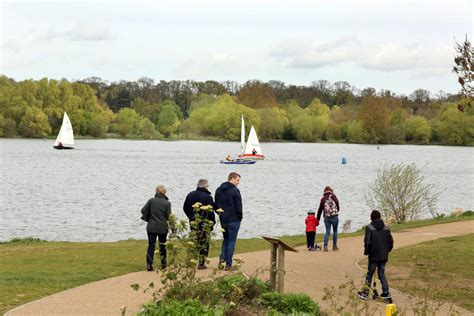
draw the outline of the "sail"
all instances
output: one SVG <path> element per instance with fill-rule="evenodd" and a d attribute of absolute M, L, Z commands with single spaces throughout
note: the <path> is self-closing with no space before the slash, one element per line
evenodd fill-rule
<path fill-rule="evenodd" d="M 253 126 L 252 126 L 250 131 L 245 149 L 244 155 L 242 156 L 246 157 L 251 156 L 255 156 L 259 158 L 263 158 L 264 156 L 255 130 Z"/>
<path fill-rule="evenodd" d="M 243 115 L 242 114 L 241 121 L 241 154 L 245 153 L 244 152 L 245 146 L 245 128 Z"/>
<path fill-rule="evenodd" d="M 59 132 L 56 140 L 54 144 L 54 148 L 55 147 L 59 146 L 59 143 L 61 143 L 63 147 L 67 147 L 72 148 L 74 145 L 74 138 L 72 125 L 70 120 L 66 112 L 64 112 L 63 121 Z"/>

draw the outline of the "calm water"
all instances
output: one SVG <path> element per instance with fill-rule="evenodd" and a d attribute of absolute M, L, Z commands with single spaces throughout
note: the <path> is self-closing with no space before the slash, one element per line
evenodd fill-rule
<path fill-rule="evenodd" d="M 439 211 L 450 212 L 456 207 L 474 210 L 474 148 L 458 147 L 388 145 L 378 147 L 371 145 L 279 143 L 263 143 L 262 147 L 268 158 L 253 165 L 222 165 L 217 162 L 228 153 L 236 153 L 239 143 L 183 141 L 172 142 L 112 140 L 77 140 L 75 150 L 64 151 L 52 150 L 53 141 L 1 139 L 0 192 L 0 240 L 31 236 L 49 240 L 82 241 L 113 241 L 131 238 L 146 239 L 145 224 L 139 220 L 141 207 L 154 193 L 157 184 L 166 184 L 174 213 L 183 218 L 182 205 L 186 194 L 195 188 L 197 180 L 202 177 L 209 178 L 212 193 L 231 171 L 238 171 L 242 176 L 240 188 L 243 197 L 244 219 L 239 236 L 304 234 L 304 220 L 307 210 L 318 206 L 320 196 L 325 185 L 330 184 L 341 201 L 341 221 L 352 219 L 352 230 L 358 229 L 367 222 L 370 210 L 364 201 L 367 185 L 375 179 L 377 168 L 384 163 L 414 162 L 420 167 L 430 183 L 443 193 L 438 204 Z M 341 165 L 341 157 L 346 157 L 349 164 Z"/>

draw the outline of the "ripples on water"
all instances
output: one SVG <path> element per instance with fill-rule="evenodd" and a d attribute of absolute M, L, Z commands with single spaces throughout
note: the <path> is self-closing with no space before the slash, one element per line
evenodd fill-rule
<path fill-rule="evenodd" d="M 340 223 L 351 218 L 353 231 L 368 222 L 370 210 L 364 201 L 367 185 L 375 179 L 377 169 L 385 163 L 414 162 L 421 168 L 428 181 L 434 184 L 436 189 L 443 192 L 438 205 L 439 211 L 450 212 L 456 207 L 473 210 L 474 166 L 474 148 L 459 147 L 392 145 L 380 146 L 340 144 L 272 143 L 261 144 L 268 158 L 253 165 L 220 165 L 219 160 L 239 149 L 239 144 L 232 142 L 178 141 L 78 140 L 74 150 L 53 150 L 53 141 L 1 139 L 0 240 L 31 236 L 49 240 L 82 241 L 113 241 L 133 238 L 146 240 L 145 223 L 139 220 L 141 207 L 154 193 L 157 184 L 166 184 L 173 211 L 183 218 L 182 206 L 186 194 L 194 189 L 199 178 L 209 178 L 211 193 L 226 179 L 229 172 L 236 171 L 242 175 L 240 189 L 243 197 L 244 217 L 239 237 L 304 234 L 306 210 L 317 208 L 324 185 L 332 185 L 341 203 Z M 347 157 L 347 165 L 341 164 L 341 157 Z M 325 231 L 321 224 L 317 232 Z"/>

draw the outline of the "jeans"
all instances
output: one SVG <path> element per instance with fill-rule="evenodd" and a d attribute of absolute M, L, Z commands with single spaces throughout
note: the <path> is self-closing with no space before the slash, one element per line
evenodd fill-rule
<path fill-rule="evenodd" d="M 232 267 L 232 260 L 236 242 L 237 237 L 240 226 L 240 222 L 234 222 L 232 223 L 221 223 L 223 230 L 224 228 L 222 245 L 220 259 L 221 261 L 225 261 L 227 267 Z"/>
<path fill-rule="evenodd" d="M 339 220 L 337 215 L 332 217 L 325 217 L 324 220 L 326 231 L 324 238 L 324 246 L 327 247 L 329 239 L 331 227 L 332 225 L 333 231 L 333 246 L 337 246 L 338 225 Z"/>
<path fill-rule="evenodd" d="M 366 278 L 366 283 L 370 288 L 371 284 L 373 275 L 375 273 L 375 269 L 377 268 L 378 276 L 380 280 L 382 286 L 382 290 L 385 294 L 389 292 L 389 287 L 388 282 L 385 276 L 385 269 L 386 261 L 369 261 L 368 264 L 368 270 Z"/>
<path fill-rule="evenodd" d="M 148 244 L 147 255 L 146 259 L 147 265 L 151 266 L 153 265 L 155 248 L 157 238 L 158 236 L 159 242 L 159 247 L 160 251 L 161 263 L 162 267 L 166 267 L 166 256 L 167 256 L 165 243 L 166 243 L 167 238 L 167 234 L 157 234 L 147 231 L 148 239 Z"/>
<path fill-rule="evenodd" d="M 314 248 L 314 246 L 315 236 L 316 232 L 306 232 L 307 248 Z"/>

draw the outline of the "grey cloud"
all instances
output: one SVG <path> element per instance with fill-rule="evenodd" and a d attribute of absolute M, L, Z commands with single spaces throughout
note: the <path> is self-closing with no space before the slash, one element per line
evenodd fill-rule
<path fill-rule="evenodd" d="M 450 64 L 452 56 L 451 47 L 445 45 L 425 44 L 420 44 L 410 45 L 390 42 L 377 45 L 362 45 L 360 41 L 354 37 L 346 37 L 335 40 L 323 42 L 296 40 L 288 40 L 272 48 L 269 55 L 288 68 L 309 69 L 319 68 L 336 65 L 342 63 L 352 63 L 362 68 L 370 70 L 387 71 L 397 71 L 423 69 L 438 69 Z"/>

